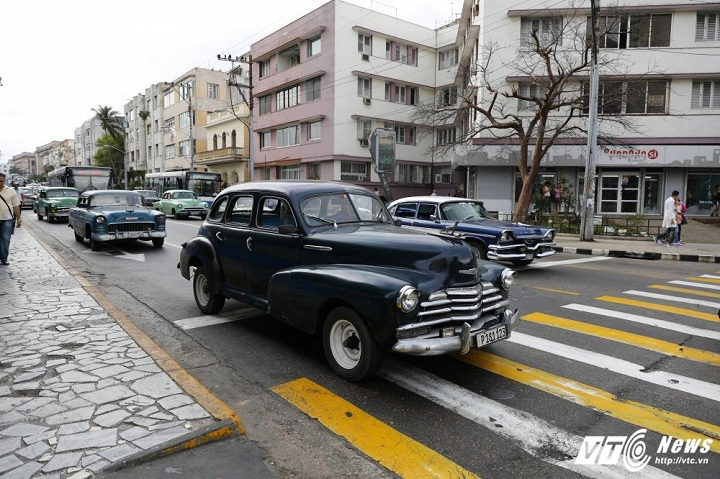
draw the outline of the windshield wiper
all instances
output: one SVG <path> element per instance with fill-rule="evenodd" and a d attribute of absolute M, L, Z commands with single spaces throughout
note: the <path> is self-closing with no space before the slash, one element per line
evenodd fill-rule
<path fill-rule="evenodd" d="M 324 223 L 333 225 L 336 229 L 338 224 L 334 221 L 336 220 L 331 220 L 317 216 L 313 215 L 309 215 L 305 214 L 304 217 L 320 221 Z"/>

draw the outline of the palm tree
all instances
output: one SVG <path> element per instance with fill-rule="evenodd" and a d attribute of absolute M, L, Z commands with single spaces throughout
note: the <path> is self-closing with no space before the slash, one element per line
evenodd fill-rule
<path fill-rule="evenodd" d="M 98 108 L 90 109 L 95 112 L 95 116 L 100 122 L 101 128 L 107 133 L 116 138 L 121 138 L 124 134 L 123 117 L 120 116 L 118 112 L 112 109 L 112 107 L 99 105 Z"/>

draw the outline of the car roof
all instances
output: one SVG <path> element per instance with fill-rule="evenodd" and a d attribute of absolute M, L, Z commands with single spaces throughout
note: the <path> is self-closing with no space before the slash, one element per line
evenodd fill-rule
<path fill-rule="evenodd" d="M 193 191 L 192 190 L 182 189 L 174 189 L 170 190 L 166 190 L 164 193 L 168 193 L 183 192 L 188 192 L 193 193 Z"/>
<path fill-rule="evenodd" d="M 73 187 L 62 187 L 64 186 L 56 187 L 51 187 L 47 186 L 45 187 L 41 187 L 40 189 L 44 191 L 53 190 L 72 190 L 77 191 L 77 189 Z"/>
<path fill-rule="evenodd" d="M 256 181 L 244 183 L 227 188 L 222 192 L 239 192 L 256 191 L 270 193 L 284 194 L 290 197 L 303 196 L 308 194 L 327 193 L 346 193 L 373 194 L 366 188 L 349 183 L 325 181 L 303 180 L 270 180 L 268 181 Z"/>
<path fill-rule="evenodd" d="M 425 196 L 415 196 L 402 198 L 392 201 L 391 205 L 397 204 L 403 202 L 431 202 L 435 203 L 454 202 L 483 202 L 480 200 L 471 199 L 467 198 L 446 196 L 436 196 L 429 195 Z"/>
<path fill-rule="evenodd" d="M 82 193 L 83 196 L 93 196 L 101 194 L 129 194 L 127 193 L 139 194 L 135 191 L 129 190 L 90 190 Z"/>

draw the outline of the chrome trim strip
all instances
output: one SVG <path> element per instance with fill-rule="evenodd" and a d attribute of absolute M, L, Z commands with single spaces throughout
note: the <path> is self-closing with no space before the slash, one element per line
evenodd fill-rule
<path fill-rule="evenodd" d="M 302 246 L 305 249 L 317 251 L 332 251 L 332 247 L 316 245 L 309 245 L 307 244 Z"/>

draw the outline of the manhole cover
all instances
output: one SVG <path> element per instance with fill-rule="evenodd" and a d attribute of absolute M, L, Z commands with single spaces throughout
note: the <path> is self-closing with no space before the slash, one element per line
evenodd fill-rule
<path fill-rule="evenodd" d="M 505 388 L 491 388 L 486 391 L 486 396 L 492 399 L 500 400 L 513 398 L 515 393 L 510 390 Z"/>

